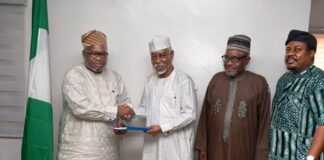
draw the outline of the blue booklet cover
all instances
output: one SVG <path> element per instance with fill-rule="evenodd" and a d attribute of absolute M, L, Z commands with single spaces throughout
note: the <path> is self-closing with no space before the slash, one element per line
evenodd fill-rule
<path fill-rule="evenodd" d="M 145 132 L 149 130 L 150 130 L 150 128 L 144 127 L 132 126 L 128 125 L 127 128 L 127 130 L 140 131 L 144 131 Z"/>
<path fill-rule="evenodd" d="M 113 129 L 116 130 L 122 130 L 137 131 L 143 131 L 145 132 L 151 129 L 146 127 L 131 126 L 129 125 L 125 127 L 117 127 Z"/>

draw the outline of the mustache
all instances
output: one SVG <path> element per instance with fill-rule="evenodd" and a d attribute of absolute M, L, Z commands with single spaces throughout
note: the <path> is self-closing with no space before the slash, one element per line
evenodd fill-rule
<path fill-rule="evenodd" d="M 288 56 L 287 58 L 286 56 L 286 61 L 290 59 L 292 59 L 296 61 L 297 61 L 297 58 L 294 56 Z"/>
<path fill-rule="evenodd" d="M 153 66 L 154 68 L 159 67 L 164 67 L 166 65 L 162 64 L 154 64 Z"/>

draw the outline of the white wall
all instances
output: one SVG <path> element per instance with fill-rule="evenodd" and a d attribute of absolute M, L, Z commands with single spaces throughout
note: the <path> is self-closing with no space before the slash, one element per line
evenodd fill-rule
<path fill-rule="evenodd" d="M 54 116 L 55 140 L 56 146 L 59 116 L 62 110 L 61 84 L 65 72 L 82 61 L 81 52 L 82 46 L 80 40 L 81 34 L 91 29 L 99 29 L 107 34 L 109 51 L 108 67 L 114 69 L 122 75 L 134 105 L 138 105 L 145 79 L 152 71 L 149 59 L 148 43 L 153 36 L 157 34 L 170 36 L 175 53 L 174 66 L 188 73 L 194 80 L 198 89 L 199 113 L 207 84 L 214 73 L 223 70 L 221 57 L 224 53 L 228 36 L 236 34 L 248 34 L 252 39 L 251 55 L 252 59 L 248 69 L 266 77 L 273 93 L 277 79 L 286 71 L 283 59 L 284 53 L 284 42 L 290 29 L 294 28 L 306 30 L 308 27 L 310 7 L 310 0 L 217 0 L 207 0 L 201 1 L 191 0 L 83 0 L 48 0 L 50 40 L 52 88 L 52 96 Z M 136 160 L 140 159 L 142 140 L 139 134 L 132 133 L 126 138 L 121 139 L 123 159 L 129 159 Z M 0 142 L 1 148 L 5 146 Z M 21 153 L 19 148 L 17 154 Z M 16 158 L 8 158 L 13 160 Z"/>
<path fill-rule="evenodd" d="M 265 76 L 270 84 L 272 93 L 274 93 L 276 80 L 285 70 L 283 58 L 284 52 L 284 42 L 289 30 L 293 28 L 304 29 L 308 28 L 310 5 L 310 0 L 287 0 L 283 1 L 267 0 L 207 0 L 203 1 L 185 0 L 95 0 L 53 0 L 48 2 L 49 10 L 50 44 L 52 73 L 53 103 L 55 122 L 55 131 L 57 131 L 59 115 L 62 109 L 61 84 L 64 74 L 68 69 L 81 62 L 82 58 L 80 54 L 81 48 L 80 35 L 91 29 L 99 29 L 108 35 L 108 46 L 110 54 L 108 67 L 112 68 L 121 74 L 124 79 L 135 107 L 138 104 L 146 76 L 152 72 L 148 52 L 148 42 L 156 33 L 170 36 L 175 53 L 174 63 L 177 68 L 183 70 L 193 77 L 198 89 L 199 112 L 207 84 L 214 73 L 222 70 L 222 64 L 220 56 L 224 54 L 227 38 L 233 34 L 242 33 L 249 35 L 252 39 L 252 46 L 251 53 L 252 59 L 249 69 Z M 127 154 L 135 150 L 139 153 L 136 158 L 132 155 L 132 159 L 139 159 L 141 149 L 138 144 L 138 139 L 126 139 L 130 145 L 122 148 L 123 153 Z"/>
<path fill-rule="evenodd" d="M 21 139 L 9 138 L 0 138 L 0 160 L 20 160 L 20 155 L 21 143 Z"/>

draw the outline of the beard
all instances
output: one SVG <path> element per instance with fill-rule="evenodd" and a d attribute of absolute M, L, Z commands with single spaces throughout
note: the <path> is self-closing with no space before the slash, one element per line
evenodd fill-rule
<path fill-rule="evenodd" d="M 165 69 L 161 71 L 156 71 L 159 75 L 163 75 L 167 70 L 168 69 Z"/>
<path fill-rule="evenodd" d="M 232 78 L 235 78 L 233 77 L 237 76 L 238 73 L 237 70 L 225 70 L 226 75 Z"/>
<path fill-rule="evenodd" d="M 158 73 L 160 75 L 164 74 L 167 70 L 167 66 L 165 65 L 159 65 L 157 64 L 153 66 L 157 74 Z"/>

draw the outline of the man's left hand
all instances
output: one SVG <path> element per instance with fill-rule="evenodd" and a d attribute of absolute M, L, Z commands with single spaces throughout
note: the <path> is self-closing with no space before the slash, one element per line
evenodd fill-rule
<path fill-rule="evenodd" d="M 162 131 L 160 125 L 151 125 L 147 127 L 151 129 L 150 130 L 144 133 L 149 134 L 153 136 L 157 135 L 161 133 L 162 133 Z"/>

